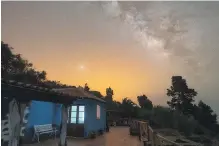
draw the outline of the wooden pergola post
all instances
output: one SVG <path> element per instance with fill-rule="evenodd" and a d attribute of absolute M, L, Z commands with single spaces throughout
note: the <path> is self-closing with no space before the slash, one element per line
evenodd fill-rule
<path fill-rule="evenodd" d="M 67 142 L 66 138 L 67 134 L 67 122 L 68 116 L 68 112 L 67 108 L 68 110 L 68 105 L 64 104 L 62 107 L 61 113 L 62 113 L 61 125 L 60 136 L 60 141 L 59 146 L 67 146 Z"/>

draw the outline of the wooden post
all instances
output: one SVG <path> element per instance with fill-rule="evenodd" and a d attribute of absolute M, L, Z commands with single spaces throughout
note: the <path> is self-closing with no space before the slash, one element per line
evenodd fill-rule
<path fill-rule="evenodd" d="M 22 120 L 21 125 L 20 136 L 24 137 L 22 136 L 24 136 L 24 132 L 25 126 L 26 125 L 23 125 L 27 123 L 27 119 L 24 118 L 25 115 L 24 112 L 26 108 L 26 104 L 20 104 L 20 108 L 21 122 Z"/>
<path fill-rule="evenodd" d="M 68 115 L 67 111 L 68 111 L 67 105 L 63 105 L 62 108 L 62 113 L 61 126 L 60 141 L 59 146 L 67 146 L 66 136 L 67 134 L 67 121 Z"/>
<path fill-rule="evenodd" d="M 20 103 L 20 113 L 21 121 L 20 134 L 20 138 L 19 145 L 21 144 L 23 139 L 24 139 L 26 126 L 28 122 L 28 118 L 30 110 L 29 107 L 30 109 L 30 103 L 32 102 L 27 102 L 29 103 Z"/>

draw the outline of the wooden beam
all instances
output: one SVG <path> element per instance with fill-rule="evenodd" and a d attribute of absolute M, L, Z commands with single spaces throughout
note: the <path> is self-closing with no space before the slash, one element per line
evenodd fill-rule
<path fill-rule="evenodd" d="M 21 102 L 28 102 L 31 100 L 43 101 L 48 102 L 58 103 L 62 104 L 66 104 L 70 102 L 74 101 L 78 99 L 77 97 L 70 96 L 56 93 L 56 92 L 47 91 L 43 91 L 25 88 L 23 87 L 14 86 L 6 84 L 2 84 L 2 90 L 1 88 L 2 94 L 7 94 L 7 97 L 12 97 L 16 99 Z"/>

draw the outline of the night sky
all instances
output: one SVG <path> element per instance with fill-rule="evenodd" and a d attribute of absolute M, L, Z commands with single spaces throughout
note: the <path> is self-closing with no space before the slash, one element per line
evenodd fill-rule
<path fill-rule="evenodd" d="M 166 105 L 168 98 L 166 95 L 166 90 L 170 85 L 172 75 L 181 75 L 187 79 L 189 87 L 196 89 L 198 93 L 196 100 L 202 100 L 208 104 L 219 114 L 219 15 L 219 2 L 115 2 L 2 2 L 2 40 L 6 43 L 15 48 L 14 52 L 22 54 L 27 59 L 33 63 L 35 68 L 39 70 L 45 70 L 48 74 L 48 79 L 57 80 L 70 85 L 83 85 L 87 82 L 91 89 L 101 91 L 105 96 L 105 88 L 111 86 L 115 93 L 114 98 L 120 100 L 125 97 L 128 97 L 135 101 L 138 94 L 145 94 L 156 104 Z"/>

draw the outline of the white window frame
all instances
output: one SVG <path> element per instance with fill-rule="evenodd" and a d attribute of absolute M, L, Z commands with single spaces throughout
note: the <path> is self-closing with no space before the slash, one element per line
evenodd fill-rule
<path fill-rule="evenodd" d="M 85 123 L 85 105 L 72 105 L 69 109 L 68 113 L 69 111 L 68 116 L 68 123 L 71 124 L 84 124 Z M 80 117 L 79 117 L 79 113 L 81 113 L 82 112 L 84 114 L 83 118 L 84 116 L 84 118 L 83 122 L 79 122 L 79 118 L 82 118 Z M 84 111 L 81 111 L 80 112 L 79 107 L 80 107 L 83 106 L 84 107 Z M 76 112 L 76 117 L 73 117 L 72 116 L 72 112 Z M 72 107 L 76 107 L 76 111 L 72 111 Z M 72 120 L 73 118 L 76 119 L 75 122 L 72 122 Z"/>

